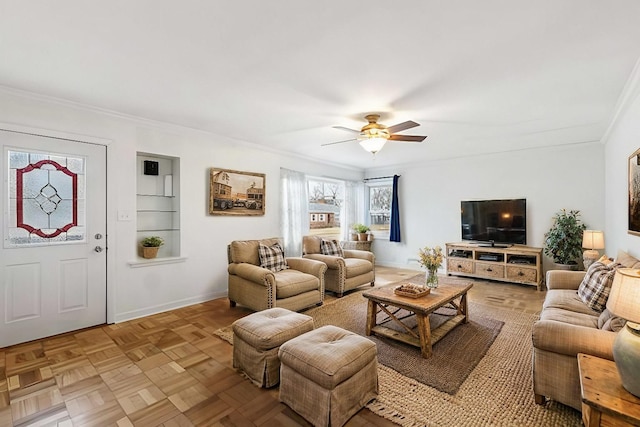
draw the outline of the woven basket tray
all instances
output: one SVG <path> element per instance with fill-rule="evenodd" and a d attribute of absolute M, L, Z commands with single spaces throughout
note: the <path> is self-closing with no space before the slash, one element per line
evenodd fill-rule
<path fill-rule="evenodd" d="M 430 293 L 430 289 L 425 287 L 424 291 L 416 293 L 411 292 L 407 292 L 400 290 L 400 287 L 398 287 L 394 289 L 394 293 L 397 295 L 405 297 L 414 298 L 418 298 L 426 295 Z"/>

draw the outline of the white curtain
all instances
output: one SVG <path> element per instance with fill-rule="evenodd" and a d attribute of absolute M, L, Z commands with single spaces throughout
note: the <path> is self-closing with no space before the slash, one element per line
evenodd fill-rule
<path fill-rule="evenodd" d="M 364 183 L 353 181 L 345 181 L 345 193 L 341 223 L 341 228 L 342 240 L 348 241 L 350 238 L 351 226 L 356 223 L 365 223 L 364 218 Z"/>
<path fill-rule="evenodd" d="M 280 227 L 284 242 L 286 256 L 302 256 L 302 236 L 309 231 L 308 190 L 306 177 L 304 173 L 281 168 L 280 187 L 281 210 Z"/>

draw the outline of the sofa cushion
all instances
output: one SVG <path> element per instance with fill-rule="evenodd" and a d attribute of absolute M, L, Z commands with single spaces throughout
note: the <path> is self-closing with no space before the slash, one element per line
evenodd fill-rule
<path fill-rule="evenodd" d="M 558 308 L 547 308 L 542 311 L 540 315 L 540 320 L 550 320 L 572 325 L 598 329 L 598 316 L 593 314 L 587 314 L 569 311 Z"/>
<path fill-rule="evenodd" d="M 335 256 L 344 257 L 343 251 L 337 241 L 333 240 L 327 240 L 323 239 L 320 244 L 322 254 L 327 255 Z"/>
<path fill-rule="evenodd" d="M 599 314 L 587 306 L 578 296 L 576 290 L 566 289 L 553 289 L 548 291 L 543 304 L 543 309 L 551 309 L 552 308 L 564 310 L 571 312 L 585 314 L 597 317 Z"/>
<path fill-rule="evenodd" d="M 606 308 L 606 303 L 608 298 L 615 273 L 620 264 L 616 263 L 612 263 L 607 265 L 601 262 L 594 262 L 587 271 L 578 289 L 578 296 L 587 306 L 600 313 Z"/>
<path fill-rule="evenodd" d="M 230 262 L 235 263 L 247 263 L 259 266 L 260 264 L 258 249 L 260 243 L 269 246 L 275 243 L 281 243 L 280 238 L 268 238 L 270 239 L 256 240 L 251 240 L 233 241 L 230 245 L 229 252 L 230 258 Z"/>
<path fill-rule="evenodd" d="M 276 298 L 279 299 L 287 298 L 311 291 L 319 289 L 319 280 L 316 276 L 292 269 L 285 269 L 274 274 L 277 282 L 276 293 Z"/>
<path fill-rule="evenodd" d="M 346 279 L 350 278 L 360 276 L 360 275 L 369 273 L 373 270 L 373 266 L 371 262 L 367 260 L 356 258 L 345 258 L 344 260 L 346 267 Z"/>
<path fill-rule="evenodd" d="M 303 236 L 303 254 L 321 254 L 321 244 L 322 238 L 315 236 Z"/>
<path fill-rule="evenodd" d="M 639 260 L 625 252 L 621 250 L 619 250 L 615 261 L 620 264 L 624 267 L 629 268 L 640 268 L 640 260 Z"/>
<path fill-rule="evenodd" d="M 258 250 L 260 261 L 260 266 L 268 269 L 273 272 L 277 272 L 288 268 L 285 259 L 284 255 L 284 251 L 278 242 L 270 246 L 267 246 L 261 243 L 260 242 Z"/>
<path fill-rule="evenodd" d="M 626 320 L 620 317 L 615 316 L 606 308 L 601 314 L 598 319 L 598 328 L 601 329 L 610 331 L 617 332 L 623 328 L 626 324 Z"/>
<path fill-rule="evenodd" d="M 260 264 L 258 252 L 259 240 L 246 240 L 244 241 L 233 241 L 230 246 L 231 262 L 236 263 L 247 263 L 255 265 L 259 265 Z"/>

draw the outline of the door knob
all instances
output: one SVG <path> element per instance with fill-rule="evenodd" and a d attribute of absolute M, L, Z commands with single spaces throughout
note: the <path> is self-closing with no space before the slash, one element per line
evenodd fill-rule
<path fill-rule="evenodd" d="M 96 246 L 94 249 L 95 252 L 99 253 L 103 251 L 103 248 L 100 246 Z"/>
<path fill-rule="evenodd" d="M 103 235 L 102 237 L 102 234 L 98 233 L 94 235 L 95 239 L 99 240 L 102 239 Z"/>

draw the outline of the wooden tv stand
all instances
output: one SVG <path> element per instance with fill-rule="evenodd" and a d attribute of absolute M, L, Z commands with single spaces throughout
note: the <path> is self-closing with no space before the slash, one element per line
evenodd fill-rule
<path fill-rule="evenodd" d="M 461 243 L 446 243 L 447 267 L 447 275 L 453 275 L 471 277 L 531 285 L 536 286 L 538 290 L 542 290 L 542 249 L 523 245 L 511 245 L 507 247 L 485 245 L 477 243 Z"/>

